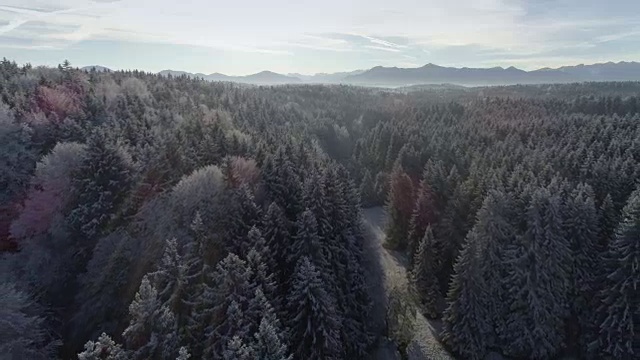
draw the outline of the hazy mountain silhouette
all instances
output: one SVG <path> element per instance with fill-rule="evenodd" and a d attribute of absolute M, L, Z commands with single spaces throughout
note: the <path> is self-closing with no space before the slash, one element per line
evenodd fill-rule
<path fill-rule="evenodd" d="M 195 74 L 183 71 L 165 70 L 158 73 L 165 76 L 171 75 L 174 76 L 180 76 L 185 75 L 189 77 L 200 78 L 211 81 L 226 81 L 262 85 L 271 85 L 295 83 L 299 83 L 302 81 L 298 78 L 280 74 L 269 71 L 263 71 L 255 74 L 244 76 L 230 76 L 219 73 L 213 73 L 208 75 L 200 73 Z"/>
<path fill-rule="evenodd" d="M 422 84 L 433 84 L 446 83 L 471 86 L 480 85 L 540 84 L 545 83 L 561 83 L 591 81 L 640 81 L 640 63 L 634 62 L 626 62 L 614 63 L 610 62 L 604 64 L 582 65 L 561 67 L 556 69 L 546 68 L 530 71 L 526 71 L 512 67 L 504 68 L 500 67 L 488 68 L 462 68 L 446 67 L 430 64 L 417 68 L 375 67 L 361 74 L 348 76 L 343 80 L 348 83 L 384 86 L 404 86 Z"/>
<path fill-rule="evenodd" d="M 312 75 L 296 74 L 289 74 L 285 75 L 267 71 L 245 76 L 233 76 L 217 73 L 207 75 L 200 73 L 195 74 L 182 71 L 164 70 L 159 74 L 177 76 L 184 75 L 192 77 L 196 77 L 211 81 L 226 81 L 262 85 L 270 85 L 299 83 L 352 84 L 356 85 L 396 87 L 435 84 L 448 84 L 469 86 L 528 84 L 561 83 L 592 81 L 640 81 L 640 62 L 608 62 L 599 64 L 587 65 L 565 66 L 557 68 L 543 68 L 531 71 L 522 70 L 512 66 L 507 68 L 500 67 L 486 68 L 460 68 L 439 66 L 431 63 L 417 68 L 405 68 L 377 66 L 368 70 L 358 70 L 350 72 L 322 73 Z"/>

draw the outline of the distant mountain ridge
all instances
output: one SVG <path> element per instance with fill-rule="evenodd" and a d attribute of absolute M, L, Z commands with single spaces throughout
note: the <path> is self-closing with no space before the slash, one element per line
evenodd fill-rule
<path fill-rule="evenodd" d="M 545 68 L 529 71 L 522 70 L 515 67 L 470 68 L 466 67 L 460 68 L 440 66 L 430 63 L 418 68 L 405 68 L 377 66 L 367 70 L 358 70 L 350 72 L 322 73 L 312 75 L 296 74 L 280 74 L 269 71 L 264 71 L 254 74 L 243 76 L 231 76 L 219 73 L 205 74 L 171 70 L 164 70 L 158 73 L 165 76 L 186 76 L 204 79 L 210 81 L 225 81 L 259 85 L 273 85 L 306 83 L 347 84 L 369 86 L 400 87 L 417 85 L 446 84 L 469 86 L 532 84 L 582 82 L 591 81 L 640 81 L 640 62 L 608 62 L 589 65 L 564 66 L 557 68 Z M 111 71 L 107 68 L 98 65 L 82 68 L 88 70 L 94 68 L 99 71 Z"/>
<path fill-rule="evenodd" d="M 263 71 L 255 74 L 243 76 L 230 76 L 219 73 L 213 73 L 208 75 L 200 73 L 195 74 L 182 71 L 164 70 L 158 73 L 159 74 L 165 76 L 171 75 L 172 76 L 180 76 L 185 75 L 189 77 L 200 78 L 210 81 L 225 81 L 243 83 L 261 85 L 293 84 L 302 82 L 299 78 L 280 74 L 269 71 Z"/>

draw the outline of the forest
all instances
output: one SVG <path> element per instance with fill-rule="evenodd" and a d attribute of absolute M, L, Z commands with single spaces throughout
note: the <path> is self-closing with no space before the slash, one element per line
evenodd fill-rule
<path fill-rule="evenodd" d="M 640 355 L 640 188 L 640 82 L 587 83 L 473 88 L 450 87 L 388 89 L 335 85 L 254 86 L 132 71 L 103 72 L 78 70 L 66 61 L 55 68 L 23 65 L 4 59 L 0 66 L 0 359 L 223 359 L 227 360 L 370 359 L 382 337 L 395 339 L 402 357 L 408 356 L 376 305 L 380 290 L 374 274 L 380 267 L 362 223 L 362 209 L 383 206 L 388 214 L 385 247 L 408 256 L 410 297 L 424 316 L 442 326 L 441 343 L 457 359 L 481 360 L 495 353 L 507 359 L 637 359 Z"/>

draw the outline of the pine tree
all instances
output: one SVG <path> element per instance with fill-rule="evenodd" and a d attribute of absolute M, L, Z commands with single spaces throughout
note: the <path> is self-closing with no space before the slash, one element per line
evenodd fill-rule
<path fill-rule="evenodd" d="M 226 248 L 229 253 L 242 254 L 246 254 L 251 247 L 247 235 L 253 226 L 258 224 L 261 216 L 260 210 L 255 203 L 250 189 L 246 185 L 242 185 L 237 189 L 229 190 L 230 196 L 225 210 L 223 226 L 224 238 L 226 244 Z"/>
<path fill-rule="evenodd" d="M 409 228 L 409 219 L 411 218 L 413 193 L 413 186 L 412 181 L 407 174 L 403 171 L 402 167 L 398 166 L 394 170 L 391 176 L 386 206 L 389 218 L 386 230 L 386 245 L 392 249 L 404 249 L 407 244 L 407 235 Z"/>
<path fill-rule="evenodd" d="M 125 350 L 123 350 L 121 345 L 116 343 L 106 334 L 103 332 L 96 342 L 92 341 L 87 342 L 84 347 L 84 351 L 78 354 L 78 360 L 125 360 L 129 359 L 128 355 Z"/>
<path fill-rule="evenodd" d="M 640 346 L 637 327 L 640 322 L 640 307 L 638 303 L 640 296 L 640 190 L 636 190 L 629 198 L 627 204 L 623 210 L 622 221 L 615 232 L 615 237 L 609 248 L 609 255 L 611 260 L 606 268 L 608 275 L 606 281 L 607 287 L 602 290 L 602 302 L 598 312 L 602 314 L 598 342 L 603 356 L 618 359 L 628 359 L 637 358 L 640 353 Z"/>
<path fill-rule="evenodd" d="M 262 169 L 262 174 L 263 184 L 269 200 L 278 204 L 284 211 L 287 217 L 291 221 L 295 221 L 298 214 L 304 210 L 302 196 L 302 183 L 293 163 L 288 155 L 284 146 L 280 146 L 275 153 L 267 158 Z"/>
<path fill-rule="evenodd" d="M 610 195 L 607 195 L 603 201 L 599 209 L 599 246 L 602 251 L 606 250 L 610 241 L 614 235 L 615 229 L 618 223 L 618 215 L 617 217 L 615 206 L 612 199 Z"/>
<path fill-rule="evenodd" d="M 294 276 L 292 289 L 288 297 L 289 308 L 290 312 L 289 319 L 289 330 L 293 353 L 295 358 L 312 360 L 327 359 L 341 359 L 341 345 L 339 332 L 340 320 L 336 315 L 334 299 L 330 297 L 325 289 L 319 272 L 307 256 L 303 256 L 298 262 Z"/>
<path fill-rule="evenodd" d="M 479 242 L 477 235 L 473 229 L 467 237 L 466 242 L 455 265 L 450 288 L 447 298 L 448 306 L 443 315 L 443 342 L 464 359 L 477 360 L 484 358 L 493 342 L 494 332 L 491 326 L 491 318 L 487 307 L 488 297 L 478 258 Z"/>
<path fill-rule="evenodd" d="M 226 345 L 220 358 L 224 360 L 250 360 L 255 359 L 255 355 L 252 348 L 249 346 L 245 345 L 241 337 L 235 336 L 230 339 Z"/>
<path fill-rule="evenodd" d="M 326 269 L 328 266 L 324 257 L 322 244 L 318 232 L 318 226 L 314 215 L 309 209 L 299 215 L 295 225 L 296 233 L 288 255 L 287 262 L 289 266 L 289 274 L 292 274 L 300 259 L 305 256 L 308 257 L 317 264 L 321 264 L 322 268 Z"/>
<path fill-rule="evenodd" d="M 561 351 L 564 338 L 564 321 L 568 312 L 567 298 L 569 290 L 570 251 L 568 241 L 563 237 L 559 198 L 551 196 L 544 188 L 534 192 L 526 213 L 527 231 L 524 236 L 509 246 L 506 263 L 506 277 L 502 280 L 507 288 L 506 297 L 502 299 L 509 310 L 506 316 L 506 328 L 503 334 L 504 353 L 517 358 L 524 357 L 535 359 L 549 359 Z"/>
<path fill-rule="evenodd" d="M 441 252 L 438 248 L 430 226 L 428 226 L 415 254 L 414 267 L 411 274 L 412 282 L 419 299 L 420 299 L 427 316 L 431 318 L 437 318 L 440 314 L 439 308 L 442 296 L 440 290 L 436 272 L 438 262 L 437 255 Z"/>
<path fill-rule="evenodd" d="M 260 230 L 265 240 L 266 246 L 271 250 L 269 255 L 275 265 L 274 271 L 280 283 L 284 283 L 286 279 L 290 276 L 287 265 L 287 257 L 292 245 L 293 239 L 290 233 L 291 226 L 282 209 L 274 202 L 272 202 L 265 213 L 261 223 Z"/>
<path fill-rule="evenodd" d="M 272 360 L 288 359 L 287 352 L 287 339 L 275 311 L 260 288 L 257 288 L 249 306 L 251 316 L 251 323 L 253 327 L 253 339 L 250 344 L 254 351 L 257 359 Z"/>
<path fill-rule="evenodd" d="M 571 313 L 570 324 L 574 325 L 570 332 L 569 341 L 579 347 L 582 353 L 587 352 L 589 340 L 589 332 L 594 311 L 592 297 L 596 293 L 597 269 L 600 254 L 598 247 L 598 217 L 594 202 L 592 189 L 588 186 L 581 185 L 572 192 L 566 202 L 564 214 L 565 220 L 564 230 L 572 250 L 573 265 L 571 270 L 572 290 L 570 295 Z"/>
<path fill-rule="evenodd" d="M 260 322 L 258 332 L 254 334 L 255 339 L 252 347 L 255 353 L 255 360 L 288 360 L 292 358 L 287 352 L 287 347 L 283 342 L 283 334 L 264 317 Z"/>
<path fill-rule="evenodd" d="M 187 360 L 192 357 L 191 356 L 188 351 L 186 347 L 183 346 L 179 348 L 178 357 L 175 359 L 178 360 Z"/>
<path fill-rule="evenodd" d="M 199 319 L 207 324 L 204 330 L 205 339 L 204 355 L 221 357 L 227 343 L 236 335 L 245 337 L 249 330 L 244 312 L 247 310 L 252 289 L 255 288 L 255 284 L 250 284 L 251 270 L 244 261 L 234 254 L 230 254 L 218 264 L 215 271 L 212 275 L 212 287 L 206 286 L 199 307 L 203 313 Z"/>
<path fill-rule="evenodd" d="M 151 357 L 170 357 L 175 355 L 177 349 L 175 336 L 176 332 L 176 325 L 175 318 L 169 309 L 161 304 L 157 291 L 146 276 L 142 280 L 140 287 L 133 300 L 129 308 L 130 318 L 129 326 L 125 329 L 122 335 L 125 340 L 128 350 L 131 350 L 131 354 L 134 359 L 145 359 Z"/>
<path fill-rule="evenodd" d="M 183 324 L 183 314 L 185 316 L 184 305 L 187 295 L 187 281 L 188 283 L 187 273 L 188 269 L 183 257 L 179 254 L 177 246 L 177 241 L 174 237 L 166 241 L 165 248 L 162 260 L 156 271 L 149 274 L 152 280 L 154 285 L 158 290 L 158 297 L 164 307 L 165 305 L 177 318 L 178 324 Z"/>
<path fill-rule="evenodd" d="M 110 143 L 104 131 L 98 131 L 88 140 L 86 157 L 76 174 L 74 180 L 74 185 L 77 190 L 77 197 L 74 207 L 67 218 L 71 227 L 78 236 L 94 239 L 117 215 L 120 206 L 127 197 L 127 192 L 132 182 L 132 168 L 129 157 L 122 149 Z"/>
<path fill-rule="evenodd" d="M 417 196 L 410 221 L 407 243 L 407 253 L 409 257 L 409 271 L 414 264 L 414 260 L 417 259 L 414 255 L 418 249 L 420 242 L 425 235 L 427 227 L 431 227 L 432 230 L 435 227 L 438 215 L 435 201 L 435 197 L 430 187 L 425 178 L 420 183 Z"/>

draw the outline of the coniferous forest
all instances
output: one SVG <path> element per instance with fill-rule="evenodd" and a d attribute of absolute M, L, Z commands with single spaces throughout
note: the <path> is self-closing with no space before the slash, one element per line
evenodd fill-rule
<path fill-rule="evenodd" d="M 393 337 L 382 323 L 390 322 L 376 304 L 381 291 L 373 274 L 380 268 L 361 218 L 361 208 L 384 206 L 388 217 L 385 248 L 406 254 L 413 300 L 422 314 L 441 326 L 441 343 L 456 359 L 484 359 L 494 353 L 509 359 L 636 359 L 640 357 L 640 96 L 640 83 L 590 83 L 479 88 L 379 89 L 339 85 L 290 85 L 262 87 L 130 71 L 104 72 L 78 70 L 66 62 L 55 68 L 24 66 L 4 59 L 0 64 L 0 359 L 223 359 L 227 360 L 370 359 L 381 337 Z"/>

